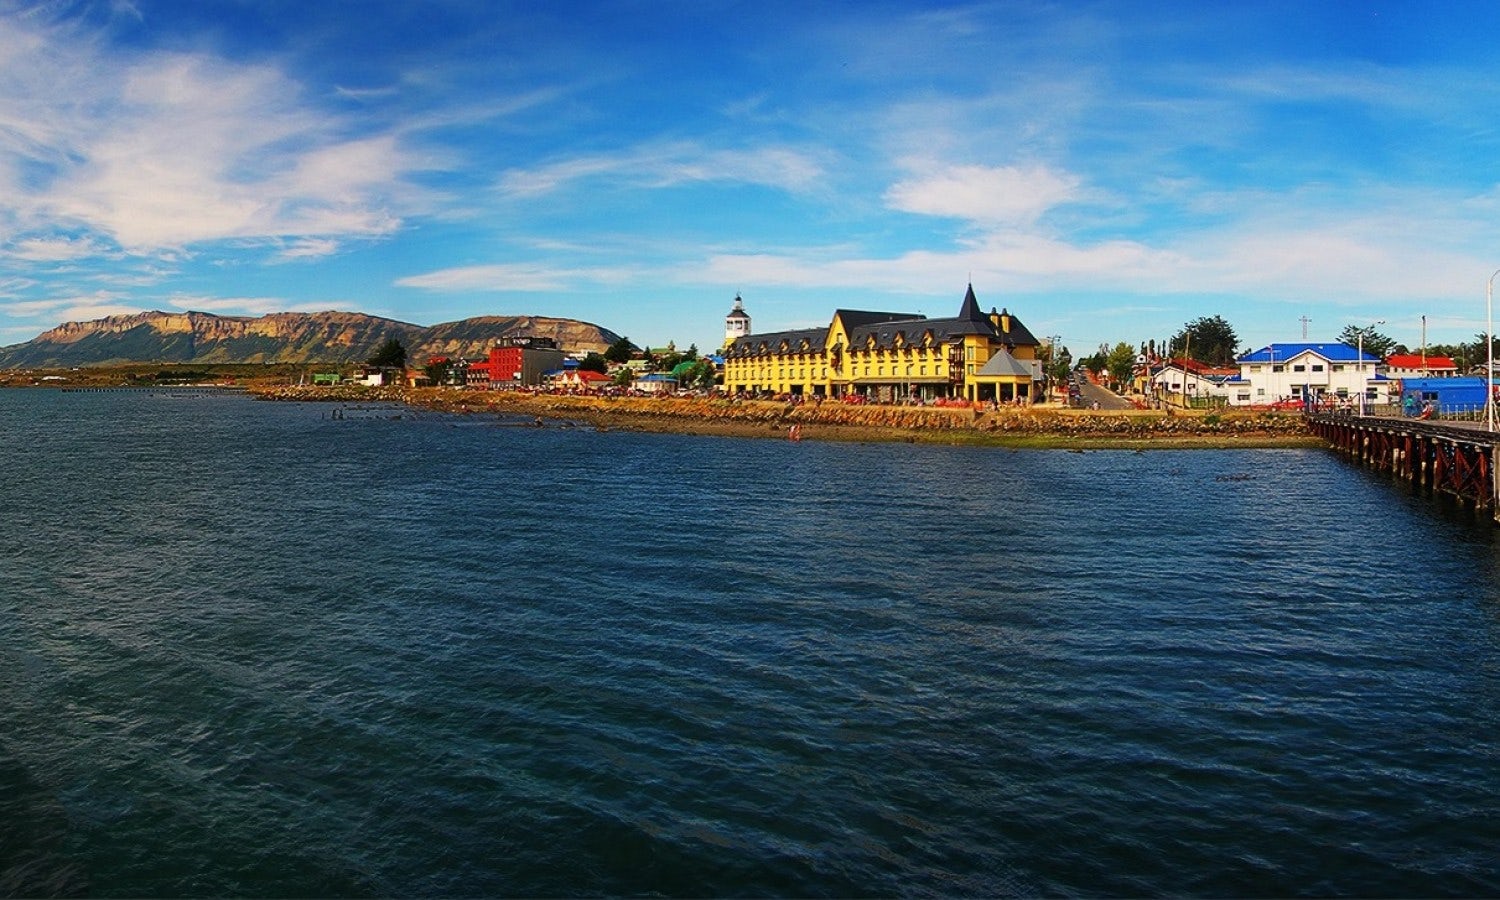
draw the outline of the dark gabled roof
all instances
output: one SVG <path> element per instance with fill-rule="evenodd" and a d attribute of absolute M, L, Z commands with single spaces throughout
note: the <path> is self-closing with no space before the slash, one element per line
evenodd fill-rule
<path fill-rule="evenodd" d="M 760 345 L 764 342 L 770 352 L 776 352 L 782 341 L 786 341 L 791 349 L 796 349 L 803 339 L 807 341 L 811 352 L 821 352 L 825 346 L 828 328 L 820 328 L 753 334 L 737 338 L 725 352 L 726 356 L 746 355 L 755 353 Z"/>
<path fill-rule="evenodd" d="M 925 319 L 922 315 L 911 313 L 886 312 L 840 309 L 836 309 L 834 316 L 842 321 L 845 327 L 851 334 L 857 329 L 880 323 L 903 322 Z"/>
<path fill-rule="evenodd" d="M 956 319 L 916 319 L 867 325 L 849 330 L 851 346 L 863 347 L 869 344 L 870 338 L 874 336 L 874 347 L 891 350 L 897 346 L 896 337 L 900 334 L 903 344 L 920 345 L 926 333 L 931 330 L 934 344 L 949 343 L 968 334 L 991 334 L 992 330 L 987 320 L 978 322 Z"/>
<path fill-rule="evenodd" d="M 1020 320 L 1004 311 L 986 314 L 981 311 L 974 291 L 970 283 L 957 317 L 932 319 L 914 313 L 837 309 L 833 316 L 842 322 L 848 333 L 850 346 L 862 348 L 869 345 L 873 336 L 875 348 L 889 350 L 901 345 L 920 345 L 926 333 L 931 330 L 934 344 L 952 343 L 968 335 L 981 335 L 1009 346 L 1038 346 L 1039 342 Z M 828 328 L 821 328 L 748 335 L 735 340 L 725 353 L 730 356 L 753 354 L 763 341 L 773 353 L 784 339 L 793 348 L 806 338 L 812 350 L 822 351 L 827 339 Z M 1003 333 L 995 323 L 1002 316 L 1009 316 L 1010 330 Z"/>
<path fill-rule="evenodd" d="M 997 315 L 992 308 L 991 314 L 1010 318 L 1010 330 L 1002 333 L 997 325 L 995 329 L 996 336 L 1007 344 L 1014 346 L 1039 346 L 1040 342 L 1018 318 L 1003 308 Z"/>

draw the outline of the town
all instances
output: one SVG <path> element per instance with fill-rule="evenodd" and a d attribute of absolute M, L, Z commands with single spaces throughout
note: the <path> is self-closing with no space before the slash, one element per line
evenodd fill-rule
<path fill-rule="evenodd" d="M 482 358 L 429 357 L 422 368 L 409 367 L 400 343 L 391 339 L 355 374 L 315 372 L 312 383 L 462 387 L 466 389 L 639 396 L 720 396 L 793 402 L 996 407 L 1013 406 L 1174 410 L 1342 410 L 1413 417 L 1476 418 L 1484 413 L 1486 394 L 1483 365 L 1460 366 L 1447 346 L 1412 351 L 1369 327 L 1348 326 L 1337 341 L 1278 342 L 1236 353 L 1233 329 L 1217 315 L 1188 323 L 1176 338 L 1134 346 L 1122 343 L 1076 361 L 1057 336 L 1039 337 L 1008 309 L 983 310 L 971 284 L 952 318 L 933 318 L 906 312 L 836 309 L 826 327 L 756 333 L 742 297 L 737 294 L 725 319 L 724 341 L 716 351 L 638 348 L 624 337 L 604 351 L 570 352 L 549 337 L 506 335 Z M 1484 335 L 1478 348 L 1455 348 L 1479 359 Z"/>

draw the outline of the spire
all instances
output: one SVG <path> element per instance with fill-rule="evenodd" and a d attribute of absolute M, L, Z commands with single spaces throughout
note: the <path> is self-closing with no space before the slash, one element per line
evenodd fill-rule
<path fill-rule="evenodd" d="M 961 320 L 987 322 L 987 318 L 980 309 L 971 283 L 970 283 L 957 318 Z"/>

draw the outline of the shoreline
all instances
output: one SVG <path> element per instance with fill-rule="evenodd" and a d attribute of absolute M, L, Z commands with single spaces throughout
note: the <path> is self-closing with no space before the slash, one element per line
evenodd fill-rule
<path fill-rule="evenodd" d="M 283 385 L 250 388 L 250 393 L 260 399 L 308 402 L 394 402 L 458 415 L 510 415 L 587 425 L 596 429 L 786 440 L 793 425 L 798 427 L 801 440 L 831 442 L 897 442 L 1026 449 L 1270 449 L 1326 447 L 1325 442 L 1308 433 L 1300 415 L 1271 412 L 1224 412 L 1135 410 L 1095 411 L 1040 407 L 977 410 L 966 407 L 928 407 L 848 405 L 834 401 L 798 404 L 721 398 L 623 397 L 421 388 L 312 387 Z"/>

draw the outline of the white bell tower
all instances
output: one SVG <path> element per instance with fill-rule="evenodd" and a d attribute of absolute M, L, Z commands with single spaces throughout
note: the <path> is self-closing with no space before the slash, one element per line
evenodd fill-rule
<path fill-rule="evenodd" d="M 726 317 L 725 339 L 724 344 L 726 348 L 736 340 L 750 334 L 751 318 L 744 310 L 741 297 L 737 294 L 734 301 L 734 307 Z"/>

